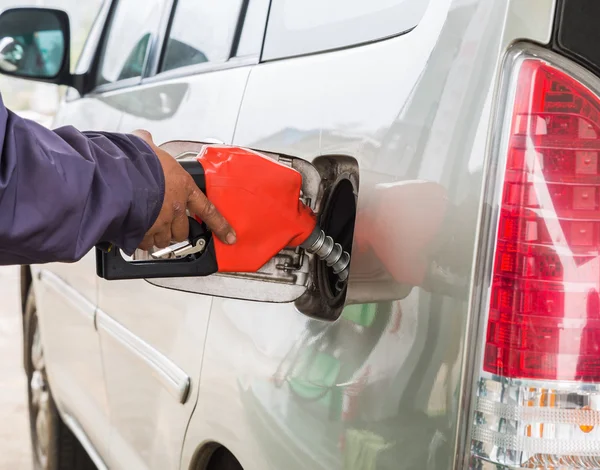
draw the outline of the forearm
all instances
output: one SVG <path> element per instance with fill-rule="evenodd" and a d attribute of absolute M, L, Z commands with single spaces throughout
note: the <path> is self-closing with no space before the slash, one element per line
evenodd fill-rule
<path fill-rule="evenodd" d="M 100 241 L 110 242 L 130 253 L 136 248 L 160 211 L 164 195 L 164 178 L 160 163 L 148 145 L 136 137 L 122 134 L 94 133 L 80 133 L 70 126 L 51 131 L 30 121 L 22 119 L 0 106 L 0 141 L 2 148 L 0 159 L 0 264 L 41 263 L 55 261 L 74 261 L 79 259 Z"/>

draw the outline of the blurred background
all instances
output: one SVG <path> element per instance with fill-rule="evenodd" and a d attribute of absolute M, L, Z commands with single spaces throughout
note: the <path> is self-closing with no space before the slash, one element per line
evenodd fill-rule
<path fill-rule="evenodd" d="M 22 365 L 22 331 L 19 302 L 18 267 L 2 267 L 0 271 L 0 336 L 0 422 L 0 470 L 32 470 L 26 397 L 26 381 Z M 7 107 L 24 117 L 34 120 L 45 126 L 51 127 L 53 117 L 58 107 L 62 95 L 65 91 L 64 87 L 43 84 L 0 76 L 0 92 Z M 103 0 L 0 0 L 0 9 L 17 6 L 32 5 L 53 7 L 63 9 L 69 13 L 71 22 L 72 67 L 73 69 L 82 49 L 88 32 Z"/>

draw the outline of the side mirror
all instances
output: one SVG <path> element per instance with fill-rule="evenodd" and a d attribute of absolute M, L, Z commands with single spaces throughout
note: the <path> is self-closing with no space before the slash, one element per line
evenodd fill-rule
<path fill-rule="evenodd" d="M 72 85 L 73 77 L 70 73 L 70 32 L 68 13 L 60 10 L 45 8 L 32 8 L 9 8 L 0 14 L 0 73 L 11 76 L 63 85 Z"/>

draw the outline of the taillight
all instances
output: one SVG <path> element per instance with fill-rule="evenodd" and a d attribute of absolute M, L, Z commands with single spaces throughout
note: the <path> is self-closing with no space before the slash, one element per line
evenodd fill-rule
<path fill-rule="evenodd" d="M 493 131 L 503 133 L 499 171 L 503 176 L 497 202 L 499 211 L 488 301 L 482 304 L 487 322 L 483 348 L 483 359 L 473 406 L 471 468 L 600 469 L 600 99 L 594 90 L 600 90 L 600 81 L 561 58 L 553 60 L 552 55 L 520 52 L 505 64 L 510 70 L 504 124 Z"/>

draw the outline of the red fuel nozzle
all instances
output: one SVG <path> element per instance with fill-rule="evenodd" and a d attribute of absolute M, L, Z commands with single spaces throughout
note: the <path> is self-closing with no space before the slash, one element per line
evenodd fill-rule
<path fill-rule="evenodd" d="M 237 147 L 209 145 L 196 158 L 204 169 L 205 189 L 207 196 L 224 217 L 230 222 L 237 235 L 237 242 L 233 245 L 227 245 L 216 239 L 214 240 L 217 263 L 219 272 L 256 272 L 283 248 L 299 246 L 306 241 L 316 228 L 316 218 L 312 210 L 300 201 L 302 177 L 296 170 L 251 150 Z"/>

